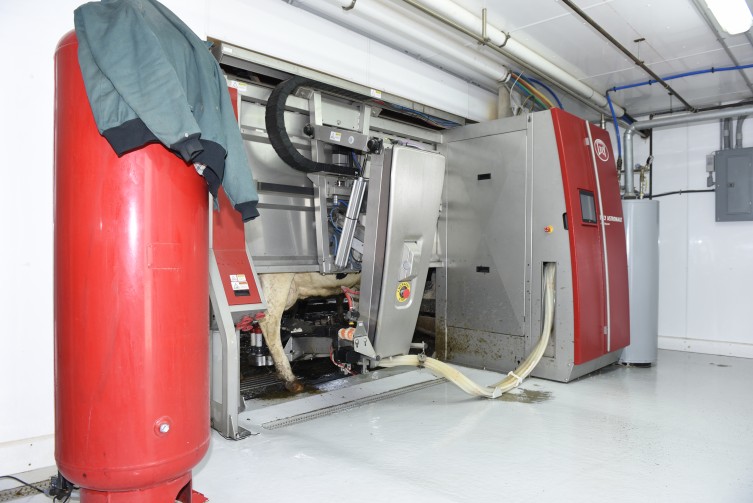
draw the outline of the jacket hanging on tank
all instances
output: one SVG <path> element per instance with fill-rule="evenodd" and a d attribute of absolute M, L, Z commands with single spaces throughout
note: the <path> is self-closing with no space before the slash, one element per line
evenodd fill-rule
<path fill-rule="evenodd" d="M 87 93 L 98 129 L 119 156 L 153 142 L 159 142 L 186 161 L 192 163 L 205 179 L 214 197 L 221 185 L 245 222 L 258 216 L 256 187 L 227 89 L 227 84 L 218 63 L 201 40 L 172 12 L 155 0 L 103 0 L 84 4 L 75 10 L 74 23 L 79 45 L 79 61 Z"/>

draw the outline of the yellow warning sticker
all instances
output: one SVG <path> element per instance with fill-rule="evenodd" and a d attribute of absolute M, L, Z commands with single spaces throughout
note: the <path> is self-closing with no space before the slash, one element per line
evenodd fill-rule
<path fill-rule="evenodd" d="M 396 298 L 398 302 L 403 303 L 409 300 L 411 292 L 410 290 L 411 286 L 409 282 L 399 282 L 396 292 Z"/>

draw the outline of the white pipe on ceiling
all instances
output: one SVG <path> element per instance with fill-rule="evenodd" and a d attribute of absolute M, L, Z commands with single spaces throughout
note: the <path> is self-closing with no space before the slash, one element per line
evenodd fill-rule
<path fill-rule="evenodd" d="M 561 68 L 552 63 L 492 25 L 487 23 L 486 34 L 489 39 L 489 44 L 493 44 L 499 47 L 501 51 L 578 97 L 594 105 L 606 113 L 611 114 L 606 97 Z M 482 19 L 450 0 L 416 0 L 416 2 L 470 31 L 481 33 L 483 24 Z M 615 114 L 619 117 L 625 113 L 625 109 L 614 104 Z M 360 3 L 356 8 L 361 8 Z"/>
<path fill-rule="evenodd" d="M 351 0 L 292 0 L 292 4 L 349 28 L 370 38 L 384 42 L 433 65 L 443 68 L 451 73 L 481 84 L 490 89 L 496 89 L 498 82 L 503 82 L 509 79 L 510 71 L 507 67 L 475 50 L 442 36 L 432 27 L 413 22 L 405 15 L 411 13 L 398 9 L 394 4 L 373 0 L 366 2 L 358 2 L 353 9 L 347 10 L 343 8 L 351 5 Z"/>

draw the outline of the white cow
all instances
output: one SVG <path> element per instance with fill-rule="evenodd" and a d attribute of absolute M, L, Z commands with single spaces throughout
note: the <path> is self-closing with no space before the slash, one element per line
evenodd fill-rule
<path fill-rule="evenodd" d="M 266 273 L 259 276 L 268 307 L 266 316 L 259 321 L 268 348 L 273 359 L 278 376 L 283 380 L 287 389 L 296 393 L 302 391 L 303 387 L 293 373 L 288 359 L 283 350 L 280 333 L 281 319 L 283 312 L 293 306 L 297 300 L 312 297 L 324 297 L 342 293 L 342 286 L 352 288 L 360 283 L 360 274 L 349 274 L 341 279 L 337 279 L 336 275 L 323 275 L 317 272 L 305 272 L 303 273 Z"/>

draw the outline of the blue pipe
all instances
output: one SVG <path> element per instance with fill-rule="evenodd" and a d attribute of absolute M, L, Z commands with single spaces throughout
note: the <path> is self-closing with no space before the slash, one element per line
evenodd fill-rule
<path fill-rule="evenodd" d="M 543 88 L 553 96 L 559 107 L 559 108 L 564 110 L 562 103 L 556 93 L 552 89 L 542 82 L 534 78 L 530 77 L 522 77 L 526 80 L 532 83 L 540 86 Z"/>
<path fill-rule="evenodd" d="M 753 64 L 749 64 L 745 65 L 741 65 L 717 68 L 713 68 L 682 73 L 662 78 L 666 81 L 692 76 L 703 74 L 732 71 L 753 68 Z M 648 80 L 648 81 L 620 86 L 615 86 L 609 90 L 615 92 L 617 91 L 650 85 L 658 82 L 655 80 Z"/>
<path fill-rule="evenodd" d="M 609 92 L 611 91 L 606 91 L 606 97 L 611 113 L 617 141 L 618 155 L 618 164 L 622 157 L 622 150 L 621 143 L 620 134 L 618 126 L 617 118 L 615 114 L 614 108 Z"/>

